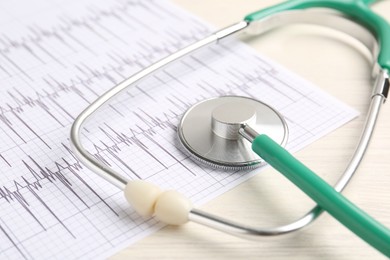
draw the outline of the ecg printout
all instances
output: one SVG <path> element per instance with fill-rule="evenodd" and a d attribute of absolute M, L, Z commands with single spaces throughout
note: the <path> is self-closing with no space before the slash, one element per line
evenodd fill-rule
<path fill-rule="evenodd" d="M 196 18 L 165 1 L 120 0 L 116 1 L 91 0 L 21 1 L 23 0 L 0 2 L 0 228 L 0 259 L 51 259 L 100 258 L 116 251 L 162 227 L 155 219 L 141 219 L 126 203 L 121 192 L 81 165 L 71 152 L 68 137 L 71 124 L 77 115 L 102 93 L 154 61 L 209 34 L 212 30 Z M 131 179 L 145 179 L 168 189 L 174 188 L 190 197 L 195 204 L 203 203 L 226 191 L 259 171 L 247 171 L 240 174 L 211 169 L 191 160 L 181 149 L 176 136 L 176 126 L 182 113 L 191 105 L 206 98 L 231 94 L 253 97 L 270 104 L 285 116 L 290 130 L 288 150 L 295 151 L 355 117 L 357 113 L 274 63 L 260 56 L 242 43 L 231 41 L 196 53 L 150 77 L 116 99 L 97 116 L 95 121 L 87 124 L 83 133 L 83 140 L 91 153 L 104 164 L 114 168 Z"/>

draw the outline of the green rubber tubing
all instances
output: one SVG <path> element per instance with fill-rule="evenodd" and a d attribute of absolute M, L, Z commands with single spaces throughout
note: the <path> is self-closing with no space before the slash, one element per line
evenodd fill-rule
<path fill-rule="evenodd" d="M 375 2 L 375 0 L 290 0 L 282 3 L 250 14 L 243 19 L 248 22 L 252 22 L 283 11 L 296 10 L 321 7 L 326 8 L 330 8 L 342 12 L 364 26 L 373 33 L 377 39 L 381 48 L 377 60 L 378 64 L 384 69 L 390 72 L 390 24 L 383 18 L 375 13 L 370 9 L 369 5 Z"/>
<path fill-rule="evenodd" d="M 373 247 L 388 257 L 390 257 L 390 230 L 371 217 L 351 202 L 307 167 L 304 165 L 278 144 L 266 135 L 259 135 L 254 140 L 252 144 L 252 148 L 260 157 L 286 177 L 316 202 L 325 210 L 341 223 Z"/>

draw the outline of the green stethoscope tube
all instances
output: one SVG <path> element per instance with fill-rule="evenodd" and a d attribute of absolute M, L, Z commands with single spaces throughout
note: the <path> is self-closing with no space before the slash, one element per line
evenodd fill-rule
<path fill-rule="evenodd" d="M 266 135 L 259 135 L 253 141 L 252 148 L 256 153 L 273 167 L 280 172 L 340 222 L 372 246 L 390 258 L 390 230 L 372 218 L 352 203 L 290 154 Z M 245 17 L 246 21 L 251 22 L 265 18 L 269 16 L 283 11 L 303 9 L 320 7 L 333 9 L 341 12 L 349 16 L 367 28 L 374 34 L 378 41 L 381 48 L 377 58 L 378 65 L 390 72 L 390 31 L 390 27 L 389 23 L 370 9 L 369 5 L 375 2 L 375 0 L 291 0 L 250 14 Z"/>
<path fill-rule="evenodd" d="M 351 17 L 371 31 L 378 40 L 379 44 L 381 47 L 377 60 L 378 64 L 383 68 L 390 71 L 390 26 L 388 22 L 372 11 L 368 5 L 374 3 L 376 0 L 291 0 L 247 15 L 244 19 L 249 22 L 252 22 L 283 11 L 304 9 L 322 7 L 337 10 Z"/>
<path fill-rule="evenodd" d="M 281 173 L 321 206 L 325 210 L 341 223 L 372 246 L 390 258 L 390 230 L 368 215 L 352 203 L 312 171 L 295 158 L 287 151 L 266 135 L 259 135 L 253 140 L 252 147 L 253 151 L 255 152 L 270 165 Z"/>

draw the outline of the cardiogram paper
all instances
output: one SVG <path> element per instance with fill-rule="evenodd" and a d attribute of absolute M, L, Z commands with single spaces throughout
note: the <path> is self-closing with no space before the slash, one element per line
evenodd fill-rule
<path fill-rule="evenodd" d="M 124 79 L 162 57 L 209 34 L 211 29 L 196 18 L 165 1 L 120 0 L 116 1 L 90 0 L 45 1 L 41 0 L 18 0 L 0 2 L 0 210 L 0 259 L 72 259 L 103 258 L 162 227 L 155 219 L 142 219 L 127 205 L 120 191 L 108 184 L 79 163 L 70 150 L 68 133 L 75 117 L 98 96 Z M 83 131 L 83 140 L 90 153 L 104 164 L 114 168 L 130 179 L 145 179 L 166 188 L 174 188 L 187 195 L 197 204 L 204 203 L 250 177 L 258 171 L 238 174 L 211 169 L 195 162 L 182 152 L 176 136 L 176 125 L 184 111 L 199 100 L 222 95 L 240 95 L 256 98 L 271 105 L 285 116 L 290 130 L 288 149 L 295 151 L 355 117 L 356 112 L 330 97 L 308 83 L 238 42 L 232 41 L 200 51 L 150 77 L 111 102 Z"/>

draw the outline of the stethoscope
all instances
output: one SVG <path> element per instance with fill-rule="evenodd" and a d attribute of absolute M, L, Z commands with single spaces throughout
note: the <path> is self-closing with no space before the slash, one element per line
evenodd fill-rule
<path fill-rule="evenodd" d="M 166 224 L 179 225 L 191 221 L 238 236 L 250 238 L 286 234 L 300 229 L 311 223 L 325 210 L 353 232 L 382 253 L 390 258 L 390 231 L 357 207 L 339 193 L 347 184 L 360 164 L 372 135 L 381 106 L 385 102 L 389 90 L 390 48 L 379 48 L 383 46 L 390 46 L 390 26 L 384 19 L 373 12 L 368 6 L 376 0 L 290 0 L 248 15 L 240 22 L 227 27 L 160 60 L 125 80 L 101 96 L 81 113 L 72 125 L 70 138 L 73 150 L 78 159 L 90 169 L 112 184 L 124 191 L 126 198 L 136 211 L 143 216 L 154 216 Z M 350 163 L 336 185 L 332 187 L 281 147 L 287 142 L 288 128 L 282 116 L 271 107 L 261 102 L 246 97 L 230 96 L 215 98 L 203 101 L 191 107 L 183 116 L 178 128 L 179 139 L 189 153 L 204 163 L 223 168 L 249 168 L 258 166 L 266 162 L 280 172 L 319 204 L 305 215 L 293 223 L 273 228 L 254 228 L 239 224 L 201 211 L 192 207 L 190 201 L 176 191 L 162 191 L 155 185 L 141 180 L 131 181 L 99 162 L 83 148 L 80 138 L 80 131 L 87 120 L 112 98 L 137 82 L 173 62 L 201 48 L 218 42 L 230 36 L 243 31 L 253 34 L 260 34 L 282 25 L 296 22 L 316 24 L 334 28 L 352 36 L 361 42 L 371 53 L 374 60 L 373 74 L 376 79 L 371 97 L 370 105 L 362 135 Z M 318 7 L 323 9 L 317 10 L 306 10 Z"/>

